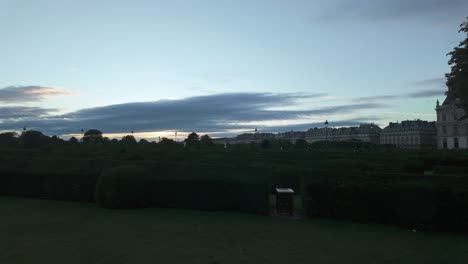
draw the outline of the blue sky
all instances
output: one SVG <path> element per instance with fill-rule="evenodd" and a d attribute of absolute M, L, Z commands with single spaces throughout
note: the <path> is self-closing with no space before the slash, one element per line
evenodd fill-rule
<path fill-rule="evenodd" d="M 223 135 L 259 127 L 263 132 L 306 128 L 327 119 L 336 126 L 372 122 L 384 126 L 390 121 L 418 118 L 428 120 L 435 120 L 435 100 L 444 98 L 444 74 L 449 71 L 446 54 L 465 36 L 457 33 L 459 24 L 467 17 L 468 2 L 457 0 L 370 1 L 333 0 L 321 1 L 101 1 L 0 0 L 0 110 L 0 130 L 17 130 L 25 126 L 53 134 L 76 133 L 79 127 L 100 129 L 109 133 L 125 133 L 132 130 L 144 132 L 175 131 L 194 131 Z M 197 123 L 186 122 L 195 119 Z"/>

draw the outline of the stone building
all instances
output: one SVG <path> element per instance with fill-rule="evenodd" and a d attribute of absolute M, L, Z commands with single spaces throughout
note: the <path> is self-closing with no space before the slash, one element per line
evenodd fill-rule
<path fill-rule="evenodd" d="M 408 120 L 400 123 L 396 122 L 396 123 L 391 122 L 388 126 L 381 131 L 380 138 L 380 144 L 389 144 L 394 145 L 400 148 L 411 149 L 436 148 L 436 127 L 435 122 L 431 122 L 419 120 L 410 121 Z"/>
<path fill-rule="evenodd" d="M 316 128 L 310 129 L 305 132 L 305 138 L 309 143 L 313 142 L 326 140 L 335 141 L 359 140 L 364 142 L 368 142 L 378 144 L 380 143 L 380 135 L 381 129 L 379 126 L 372 124 L 362 124 L 358 127 L 353 127 L 331 128 L 328 127 L 324 128 Z"/>
<path fill-rule="evenodd" d="M 294 143 L 299 139 L 305 139 L 305 132 L 303 131 L 291 131 L 289 132 L 281 132 L 276 135 L 276 139 L 280 139 L 289 140 Z"/>
<path fill-rule="evenodd" d="M 232 138 L 223 138 L 215 139 L 212 141 L 216 144 L 233 144 L 250 143 L 254 142 L 259 143 L 263 140 L 266 139 L 271 140 L 275 139 L 275 134 L 271 133 L 244 133 Z"/>
<path fill-rule="evenodd" d="M 465 114 L 465 111 L 457 106 L 458 100 L 454 99 L 449 96 L 447 96 L 441 106 L 437 100 L 436 110 L 437 114 L 437 145 L 438 149 L 468 149 L 468 118 Z"/>

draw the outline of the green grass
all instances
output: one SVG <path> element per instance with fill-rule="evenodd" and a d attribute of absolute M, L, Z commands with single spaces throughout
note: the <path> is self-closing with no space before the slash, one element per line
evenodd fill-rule
<path fill-rule="evenodd" d="M 337 221 L 304 219 L 294 220 L 236 213 L 216 212 L 217 213 L 169 209 L 109 210 L 98 208 L 92 204 L 0 197 L 0 263 L 71 263 L 143 263 L 322 263 L 409 263 L 413 264 L 448 263 L 468 263 L 468 238 L 460 235 L 440 233 L 413 232 L 409 230 L 379 225 L 360 224 Z"/>

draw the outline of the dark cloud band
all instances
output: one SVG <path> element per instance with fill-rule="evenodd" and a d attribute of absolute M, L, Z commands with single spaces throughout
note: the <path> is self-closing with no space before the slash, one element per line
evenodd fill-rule
<path fill-rule="evenodd" d="M 9 103 L 28 102 L 32 102 L 41 101 L 47 98 L 57 96 L 71 95 L 72 93 L 64 89 L 58 88 L 38 86 L 10 86 L 0 89 L 0 102 Z"/>
<path fill-rule="evenodd" d="M 11 129 L 24 126 L 37 129 L 49 134 L 58 134 L 77 133 L 83 128 L 97 128 L 109 133 L 116 133 L 127 132 L 132 130 L 141 132 L 170 130 L 193 131 L 226 131 L 232 129 L 243 129 L 248 127 L 245 123 L 280 120 L 295 120 L 316 115 L 325 115 L 349 113 L 361 110 L 386 107 L 382 104 L 368 103 L 350 104 L 303 110 L 268 110 L 275 107 L 297 105 L 298 99 L 324 96 L 320 94 L 315 95 L 254 93 L 234 93 L 192 97 L 180 100 L 164 100 L 153 102 L 130 103 L 85 109 L 63 115 L 42 117 L 34 116 L 28 119 L 16 120 L 4 120 L 0 125 L 0 129 Z"/>

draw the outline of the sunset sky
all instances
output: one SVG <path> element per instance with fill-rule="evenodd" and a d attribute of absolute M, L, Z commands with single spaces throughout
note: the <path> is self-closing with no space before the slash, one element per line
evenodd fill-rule
<path fill-rule="evenodd" d="M 257 128 L 263 132 L 302 130 L 321 125 L 327 119 L 332 126 L 347 126 L 373 122 L 383 127 L 391 121 L 414 119 L 435 120 L 435 101 L 444 99 L 445 85 L 444 74 L 449 71 L 447 54 L 466 36 L 457 33 L 468 12 L 468 1 L 463 0 L 351 0 L 281 1 L 277 0 L 195 1 L 138 1 L 0 0 L 0 130 L 36 129 L 50 135 L 66 135 L 79 133 L 81 129 L 96 128 L 115 136 L 135 131 L 141 137 L 154 138 L 174 131 L 208 133 L 214 137 L 239 134 Z"/>

